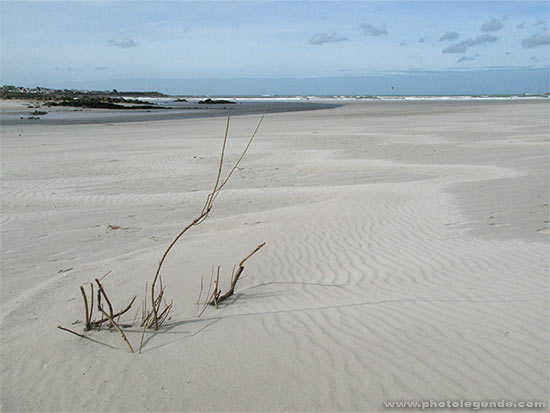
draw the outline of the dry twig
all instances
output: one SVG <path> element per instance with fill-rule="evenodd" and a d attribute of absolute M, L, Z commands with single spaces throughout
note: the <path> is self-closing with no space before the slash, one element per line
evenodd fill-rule
<path fill-rule="evenodd" d="M 227 176 L 222 181 L 221 177 L 229 128 L 229 122 L 230 118 L 228 116 L 221 152 L 218 171 L 213 189 L 207 197 L 201 212 L 192 222 L 182 229 L 170 244 L 163 254 L 159 262 L 151 287 L 151 293 L 152 309 L 151 311 L 153 319 L 152 327 L 157 330 L 159 326 L 159 313 L 160 299 L 157 306 L 156 304 L 158 296 L 155 293 L 155 288 L 164 262 L 168 254 L 172 248 L 185 233 L 191 228 L 201 223 L 207 218 L 213 207 L 214 202 L 222 188 L 226 185 L 228 181 L 242 160 L 256 135 L 264 118 L 267 108 L 266 107 L 252 135 L 246 145 L 240 156 L 231 169 Z"/>
<path fill-rule="evenodd" d="M 86 338 L 87 339 L 88 337 L 82 334 L 78 333 L 74 331 L 61 326 L 62 325 L 58 325 L 57 328 L 75 335 L 78 336 L 82 338 Z"/>
<path fill-rule="evenodd" d="M 130 343 L 125 334 L 118 324 L 115 322 L 113 318 L 106 313 L 103 309 L 104 308 L 100 308 L 100 310 L 109 320 L 114 327 L 119 331 L 122 336 L 123 340 L 125 341 L 129 348 L 132 353 L 134 353 L 134 350 Z"/>
<path fill-rule="evenodd" d="M 218 304 L 233 295 L 237 283 L 241 275 L 244 270 L 244 264 L 249 258 L 260 250 L 265 244 L 265 242 L 256 247 L 252 252 L 248 255 L 239 263 L 239 267 L 236 273 L 232 276 L 230 288 L 226 293 L 220 296 L 219 292 L 215 300 L 216 301 L 212 300 L 209 304 L 214 305 L 218 308 Z"/>

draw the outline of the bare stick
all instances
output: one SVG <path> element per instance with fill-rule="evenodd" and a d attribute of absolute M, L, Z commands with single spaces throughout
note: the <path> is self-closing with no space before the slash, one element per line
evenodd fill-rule
<path fill-rule="evenodd" d="M 171 243 L 163 254 L 159 262 L 151 288 L 151 296 L 153 303 L 155 300 L 155 286 L 163 264 L 169 252 L 179 239 L 192 227 L 199 224 L 207 217 L 213 206 L 213 203 L 219 192 L 225 185 L 244 157 L 249 147 L 257 133 L 264 118 L 267 110 L 267 105 L 254 132 L 241 155 L 230 171 L 227 177 L 218 185 L 220 180 L 225 148 L 229 127 L 229 117 L 226 127 L 226 132 L 224 136 L 224 142 L 222 148 L 222 154 L 220 160 L 220 164 L 214 189 L 208 196 L 202 211 L 200 215 L 180 232 Z M 155 329 L 158 329 L 158 308 L 154 305 L 152 311 L 153 311 L 155 323 L 154 324 Z"/>
<path fill-rule="evenodd" d="M 110 314 L 110 319 L 111 321 L 114 317 L 113 308 L 111 303 L 108 297 L 99 280 L 99 279 L 96 278 L 95 280 L 98 286 L 99 290 L 105 299 L 108 305 Z M 98 303 L 99 309 L 99 310 L 103 312 L 102 306 Z"/>
<path fill-rule="evenodd" d="M 147 314 L 147 295 L 148 289 L 147 282 L 146 280 L 145 291 L 144 300 L 142 318 L 142 325 L 144 322 L 145 318 Z"/>
<path fill-rule="evenodd" d="M 235 275 L 236 263 L 233 267 L 231 277 L 231 283 L 233 283 L 234 275 Z"/>
<path fill-rule="evenodd" d="M 97 294 L 97 305 L 98 311 L 100 311 L 101 305 L 101 291 L 102 290 L 98 289 Z"/>
<path fill-rule="evenodd" d="M 100 281 L 101 281 L 109 275 L 112 271 L 110 269 L 108 272 L 103 275 L 100 279 Z"/>
<path fill-rule="evenodd" d="M 151 287 L 151 298 L 154 303 L 155 299 L 155 295 L 154 291 L 157 280 L 164 261 L 169 252 L 175 244 L 181 237 L 184 233 L 199 222 L 203 217 L 206 213 L 203 213 L 181 231 L 172 242 L 166 250 L 161 258 L 154 278 Z M 157 318 L 157 309 L 154 305 L 152 310 L 154 314 L 155 318 Z M 158 329 L 158 323 L 155 324 L 155 329 Z"/>
<path fill-rule="evenodd" d="M 201 300 L 203 287 L 203 278 L 204 278 L 202 274 L 201 275 L 201 288 L 199 292 L 199 295 L 195 304 L 197 304 L 197 315 L 199 311 L 199 308 Z"/>
<path fill-rule="evenodd" d="M 247 151 L 255 137 L 259 129 L 267 111 L 267 104 L 258 124 L 241 155 L 229 173 L 219 186 L 216 192 L 219 193 L 226 184 L 244 157 Z M 218 196 L 215 194 L 214 199 Z"/>
<path fill-rule="evenodd" d="M 203 212 L 211 207 L 213 200 L 213 196 L 217 191 L 222 171 L 226 145 L 229 129 L 230 118 L 228 115 L 227 121 L 221 153 L 220 157 L 218 173 L 216 179 L 214 187 L 212 191 L 209 195 L 205 204 L 202 211 Z"/>
<path fill-rule="evenodd" d="M 214 286 L 213 302 L 216 307 L 217 309 L 218 307 L 218 303 L 217 299 L 220 293 L 219 288 L 220 267 L 218 264 L 217 273 L 217 277 Z"/>
<path fill-rule="evenodd" d="M 124 340 L 128 346 L 131 352 L 134 353 L 134 351 L 124 332 L 114 320 L 111 316 L 109 316 L 102 308 L 101 311 L 109 320 L 114 327 L 119 331 L 122 336 Z"/>
<path fill-rule="evenodd" d="M 143 343 L 145 332 L 147 328 L 147 325 L 144 321 L 143 330 L 141 336 L 140 342 L 139 353 L 140 354 L 141 354 Z"/>
<path fill-rule="evenodd" d="M 163 311 L 159 316 L 159 325 L 163 325 L 162 324 L 168 317 L 168 315 L 172 307 L 173 303 L 173 301 L 170 301 L 172 302 L 168 305 L 165 306 L 167 307 Z"/>
<path fill-rule="evenodd" d="M 136 311 L 135 316 L 133 320 L 131 325 L 133 326 L 137 318 L 140 308 L 139 306 L 138 309 Z"/>
<path fill-rule="evenodd" d="M 198 299 L 197 298 L 196 304 L 200 304 L 200 300 L 202 296 L 203 290 L 203 275 L 201 275 L 200 288 Z"/>
<path fill-rule="evenodd" d="M 88 339 L 88 337 L 79 333 L 78 333 L 74 331 L 61 326 L 62 325 L 58 325 L 57 328 L 68 332 L 75 335 L 79 336 L 79 337 Z"/>
<path fill-rule="evenodd" d="M 100 313 L 102 307 L 101 302 L 101 289 L 98 289 L 97 294 L 97 308 Z M 100 330 L 102 325 L 100 324 L 97 325 L 98 331 Z"/>
<path fill-rule="evenodd" d="M 239 266 L 242 267 L 247 260 L 253 255 L 259 251 L 265 244 L 265 242 L 259 245 L 247 256 L 239 263 Z"/>
<path fill-rule="evenodd" d="M 80 289 L 83 297 L 85 310 L 85 327 L 86 331 L 89 331 L 91 328 L 89 312 L 88 305 L 88 300 L 83 286 L 80 286 Z"/>
<path fill-rule="evenodd" d="M 112 315 L 112 317 L 113 319 L 119 317 L 128 311 L 129 311 L 133 304 L 137 296 L 134 296 L 134 297 L 126 308 L 122 310 L 117 313 Z M 100 324 L 110 320 L 108 318 L 104 318 L 98 321 L 95 321 L 91 324 Z M 137 312 L 136 315 L 137 317 Z"/>
<path fill-rule="evenodd" d="M 217 297 L 215 302 L 210 302 L 210 305 L 215 305 L 217 309 L 219 303 L 233 295 L 235 288 L 240 276 L 244 269 L 244 264 L 249 258 L 260 250 L 265 244 L 265 242 L 257 247 L 239 263 L 239 267 L 237 271 L 234 276 L 232 276 L 231 284 L 230 288 L 224 295 Z"/>
<path fill-rule="evenodd" d="M 94 287 L 93 283 L 90 283 L 91 291 L 91 297 L 90 310 L 90 314 L 88 322 L 91 326 L 91 322 L 93 314 L 94 296 Z"/>

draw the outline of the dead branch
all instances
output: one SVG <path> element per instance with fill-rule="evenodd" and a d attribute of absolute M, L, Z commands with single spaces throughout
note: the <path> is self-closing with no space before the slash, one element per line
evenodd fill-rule
<path fill-rule="evenodd" d="M 100 310 L 108 319 L 115 328 L 119 331 L 122 336 L 122 337 L 128 346 L 131 352 L 134 353 L 134 350 L 126 336 L 122 329 L 119 326 L 114 320 L 111 316 L 110 316 L 101 308 Z"/>
<path fill-rule="evenodd" d="M 85 327 L 86 331 L 87 331 L 91 330 L 91 326 L 90 319 L 91 318 L 88 307 L 88 300 L 83 286 L 80 286 L 81 293 L 83 297 L 84 302 L 85 314 Z M 92 292 L 92 296 L 93 298 L 93 294 Z M 92 310 L 93 312 L 93 307 Z"/>
<path fill-rule="evenodd" d="M 137 296 L 134 296 L 134 297 L 128 305 L 127 307 L 117 313 L 112 316 L 113 319 L 119 317 L 125 313 L 130 310 Z M 103 319 L 96 321 L 91 322 L 91 326 L 96 326 L 108 321 L 110 320 L 107 318 L 103 318 Z M 137 312 L 136 315 L 137 317 Z"/>
<path fill-rule="evenodd" d="M 88 337 L 82 334 L 78 333 L 74 331 L 61 326 L 62 325 L 58 325 L 57 328 L 75 335 L 80 337 L 88 339 Z"/>
<path fill-rule="evenodd" d="M 252 135 L 237 160 L 230 169 L 224 179 L 223 174 L 226 146 L 229 132 L 230 120 L 228 116 L 225 130 L 216 177 L 212 191 L 207 196 L 200 214 L 181 230 L 168 246 L 162 255 L 157 267 L 153 280 L 149 287 L 145 284 L 145 297 L 143 301 L 142 318 L 142 324 L 143 330 L 141 335 L 139 351 L 141 353 L 143 345 L 145 332 L 149 328 L 157 329 L 168 319 L 173 306 L 173 300 L 169 304 L 165 298 L 166 285 L 162 285 L 161 270 L 168 255 L 174 246 L 189 229 L 202 223 L 209 215 L 212 210 L 216 199 L 222 189 L 227 183 L 236 170 L 246 154 L 260 127 L 267 111 L 267 105 Z M 113 306 L 101 282 L 112 271 L 109 271 L 100 278 L 94 278 L 98 288 L 97 293 L 97 310 L 104 316 L 98 320 L 92 321 L 94 302 L 94 286 L 91 282 L 90 303 L 88 299 L 84 286 L 79 287 L 84 301 L 86 331 L 95 327 L 99 330 L 105 322 L 109 322 L 111 326 L 117 329 L 128 346 L 131 352 L 134 353 L 134 349 L 117 320 L 131 308 L 136 298 L 135 296 L 128 305 L 117 313 L 113 311 Z M 244 269 L 244 262 L 264 246 L 265 242 L 259 246 L 240 262 L 237 272 L 234 267 L 231 277 L 231 286 L 227 293 L 221 296 L 220 283 L 220 266 L 218 266 L 216 279 L 211 293 L 212 278 L 211 278 L 203 309 L 198 316 L 200 316 L 209 304 L 215 305 L 232 295 L 240 276 Z M 58 325 L 58 328 L 83 338 L 92 339 L 83 335 Z M 197 302 L 199 305 L 203 292 L 203 281 L 201 277 L 201 288 Z M 147 294 L 151 299 L 151 309 L 147 310 Z M 134 318 L 133 325 L 139 312 L 139 308 Z M 108 311 L 104 310 L 104 302 Z"/>
<path fill-rule="evenodd" d="M 221 152 L 218 171 L 213 189 L 207 197 L 204 205 L 200 214 L 178 234 L 170 244 L 163 254 L 159 262 L 151 287 L 151 294 L 153 321 L 153 326 L 156 331 L 159 326 L 159 308 L 155 303 L 156 299 L 155 294 L 155 286 L 160 275 L 161 269 L 166 258 L 171 249 L 188 230 L 204 221 L 208 216 L 213 207 L 216 198 L 221 190 L 226 184 L 242 160 L 256 135 L 265 116 L 267 109 L 267 105 L 252 135 L 246 145 L 239 158 L 226 177 L 222 181 L 221 177 L 223 166 L 226 145 L 229 129 L 229 123 L 230 119 L 228 116 Z"/>
<path fill-rule="evenodd" d="M 99 280 L 99 279 L 96 278 L 95 280 L 98 286 L 99 290 L 105 299 L 108 305 L 110 314 L 110 319 L 114 318 L 113 308 L 111 303 L 108 297 Z M 102 312 L 103 312 L 102 307 L 98 301 L 98 309 Z"/>
<path fill-rule="evenodd" d="M 232 276 L 230 288 L 225 294 L 220 296 L 221 290 L 214 299 L 209 302 L 210 305 L 215 305 L 218 309 L 218 304 L 233 295 L 237 283 L 241 275 L 244 270 L 244 264 L 249 258 L 260 250 L 265 244 L 265 242 L 256 247 L 253 251 L 249 254 L 239 263 L 239 267 L 237 271 L 234 276 Z"/>
<path fill-rule="evenodd" d="M 217 273 L 217 277 L 214 286 L 214 291 L 212 301 L 214 306 L 215 305 L 217 309 L 218 307 L 218 299 L 220 295 L 221 291 L 222 290 L 219 290 L 220 267 L 218 264 Z"/>
<path fill-rule="evenodd" d="M 88 324 L 91 324 L 93 310 L 94 302 L 94 287 L 93 283 L 90 283 L 91 292 L 90 295 L 90 314 L 88 322 Z"/>

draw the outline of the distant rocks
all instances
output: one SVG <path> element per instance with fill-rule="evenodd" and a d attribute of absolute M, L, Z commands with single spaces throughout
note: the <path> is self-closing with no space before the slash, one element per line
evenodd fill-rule
<path fill-rule="evenodd" d="M 199 101 L 198 104 L 235 104 L 235 102 L 227 100 L 219 99 L 221 100 L 215 100 L 208 98 L 207 99 Z"/>
<path fill-rule="evenodd" d="M 49 101 L 45 103 L 45 106 L 62 106 L 88 108 L 111 109 L 171 109 L 167 107 L 161 107 L 154 105 L 149 102 L 132 99 L 117 98 L 102 96 L 83 96 L 76 98 L 71 98 L 63 97 L 57 101 Z M 130 105 L 134 103 L 138 103 L 138 105 Z"/>
<path fill-rule="evenodd" d="M 175 102 L 187 102 L 187 99 L 179 98 L 175 100 L 173 101 Z"/>

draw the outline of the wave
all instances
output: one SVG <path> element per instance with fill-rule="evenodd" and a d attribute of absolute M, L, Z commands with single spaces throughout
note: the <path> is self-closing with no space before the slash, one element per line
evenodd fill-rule
<path fill-rule="evenodd" d="M 229 99 L 235 101 L 247 102 L 262 101 L 296 102 L 303 101 L 323 102 L 346 101 L 463 101 L 474 100 L 478 101 L 489 100 L 530 100 L 534 99 L 545 100 L 550 100 L 550 95 L 546 94 L 524 95 L 371 95 L 298 95 L 291 96 L 271 95 L 246 96 L 232 95 L 206 95 L 158 97 L 139 97 L 138 100 L 154 101 L 158 103 L 172 104 L 176 98 L 184 98 L 188 99 L 190 103 L 196 104 L 198 100 L 201 100 L 207 97 Z"/>

